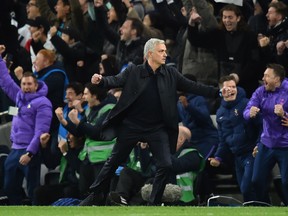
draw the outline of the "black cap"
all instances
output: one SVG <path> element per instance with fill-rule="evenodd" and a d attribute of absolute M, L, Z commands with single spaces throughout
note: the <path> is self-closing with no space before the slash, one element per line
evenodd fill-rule
<path fill-rule="evenodd" d="M 44 29 L 44 33 L 47 34 L 50 29 L 50 27 L 49 22 L 43 17 L 39 16 L 37 17 L 33 20 L 34 19 L 29 19 L 27 20 L 27 24 L 34 27 L 39 27 L 37 28 L 43 27 Z"/>
<path fill-rule="evenodd" d="M 70 39 L 74 39 L 75 41 L 79 41 L 80 39 L 79 30 L 78 32 L 75 28 L 71 27 L 67 27 L 63 29 L 60 29 L 61 32 L 68 35 L 70 38 Z"/>

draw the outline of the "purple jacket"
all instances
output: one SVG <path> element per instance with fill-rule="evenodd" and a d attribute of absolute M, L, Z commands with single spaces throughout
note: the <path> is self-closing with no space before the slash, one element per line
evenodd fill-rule
<path fill-rule="evenodd" d="M 264 86 L 259 87 L 253 94 L 245 109 L 243 114 L 245 119 L 250 119 L 250 108 L 253 106 L 260 108 L 260 115 L 262 115 L 263 121 L 263 131 L 261 135 L 261 143 L 262 143 L 269 148 L 279 148 L 288 147 L 288 127 L 282 126 L 281 123 L 281 117 L 277 116 L 274 112 L 274 106 L 277 104 L 282 104 L 285 112 L 288 112 L 288 80 L 286 79 L 282 82 L 281 86 L 274 91 L 266 91 Z"/>
<path fill-rule="evenodd" d="M 40 146 L 40 136 L 42 133 L 49 132 L 52 116 L 52 106 L 50 101 L 46 97 L 48 89 L 44 82 L 38 80 L 38 88 L 36 93 L 24 93 L 18 85 L 14 81 L 10 76 L 5 63 L 0 56 L 0 86 L 2 89 L 11 100 L 15 102 L 15 103 L 18 108 L 18 115 L 13 117 L 11 133 L 10 137 L 12 142 L 12 149 L 25 149 L 35 155 L 38 151 Z"/>

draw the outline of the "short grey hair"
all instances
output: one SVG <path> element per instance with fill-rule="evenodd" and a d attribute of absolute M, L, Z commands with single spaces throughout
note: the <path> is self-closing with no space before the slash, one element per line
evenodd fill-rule
<path fill-rule="evenodd" d="M 146 58 L 148 58 L 148 53 L 149 51 L 153 51 L 156 45 L 161 44 L 165 44 L 165 41 L 160 39 L 154 38 L 149 39 L 145 44 L 144 49 L 144 58 L 148 59 Z"/>

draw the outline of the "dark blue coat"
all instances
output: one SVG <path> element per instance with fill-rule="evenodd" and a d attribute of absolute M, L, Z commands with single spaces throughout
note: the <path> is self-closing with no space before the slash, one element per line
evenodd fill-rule
<path fill-rule="evenodd" d="M 238 87 L 238 93 L 235 101 L 231 101 L 227 102 L 222 99 L 221 104 L 216 114 L 216 118 L 218 126 L 219 141 L 219 145 L 217 150 L 215 154 L 216 157 L 223 158 L 227 152 L 231 151 L 234 155 L 238 156 L 246 153 L 251 152 L 251 154 L 259 138 L 260 133 L 262 126 L 260 119 L 253 119 L 246 121 L 243 116 L 243 112 L 248 102 L 248 100 L 245 96 L 244 90 Z"/>

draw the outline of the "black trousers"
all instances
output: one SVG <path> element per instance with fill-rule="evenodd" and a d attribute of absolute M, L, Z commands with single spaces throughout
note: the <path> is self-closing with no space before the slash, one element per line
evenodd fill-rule
<path fill-rule="evenodd" d="M 87 164 L 82 162 L 80 165 L 80 170 L 79 177 L 80 175 L 79 182 L 79 187 L 80 195 L 81 198 L 86 197 L 89 191 L 89 188 L 90 186 L 95 180 L 99 174 L 102 168 L 103 168 L 104 162 L 94 164 L 88 163 Z"/>
<path fill-rule="evenodd" d="M 111 154 L 111 157 L 107 160 L 97 178 L 90 188 L 95 193 L 101 193 L 105 192 L 110 184 L 110 180 L 118 166 L 122 163 L 126 162 L 127 159 L 134 146 L 139 142 L 147 142 L 150 150 L 152 154 L 155 161 L 156 169 L 156 174 L 153 183 L 153 187 L 150 198 L 149 204 L 153 205 L 157 205 L 161 204 L 162 197 L 169 175 L 171 168 L 171 158 L 169 142 L 168 133 L 166 129 L 162 127 L 158 129 L 142 131 L 131 129 L 124 126 L 120 128 L 119 133 L 116 144 L 115 144 Z"/>

